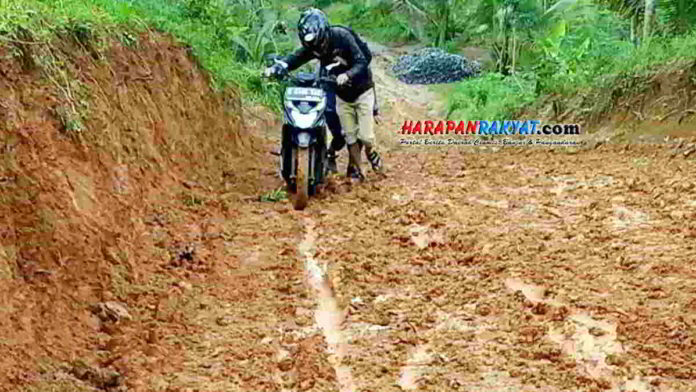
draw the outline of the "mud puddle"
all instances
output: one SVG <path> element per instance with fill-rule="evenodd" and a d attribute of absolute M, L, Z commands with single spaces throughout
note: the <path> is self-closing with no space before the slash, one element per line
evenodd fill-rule
<path fill-rule="evenodd" d="M 350 368 L 341 364 L 347 352 L 347 348 L 341 328 L 344 319 L 344 315 L 340 308 L 327 278 L 327 264 L 321 264 L 314 258 L 316 235 L 314 221 L 307 217 L 305 221 L 306 232 L 305 237 L 299 246 L 299 251 L 304 260 L 309 283 L 316 293 L 317 307 L 315 314 L 315 322 L 322 331 L 328 347 L 329 361 L 334 368 L 341 392 L 355 392 L 356 388 Z"/>

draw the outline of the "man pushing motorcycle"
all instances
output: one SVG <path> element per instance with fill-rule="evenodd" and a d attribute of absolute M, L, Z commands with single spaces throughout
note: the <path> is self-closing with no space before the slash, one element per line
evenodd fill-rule
<path fill-rule="evenodd" d="M 368 61 L 351 31 L 341 26 L 331 26 L 325 14 L 317 9 L 311 8 L 302 13 L 298 25 L 298 33 L 302 47 L 264 71 L 267 76 L 292 71 L 314 59 L 318 59 L 322 70 L 326 70 L 336 77 L 337 86 L 335 91 L 338 101 L 338 116 L 336 116 L 334 90 L 328 87 L 326 117 L 328 126 L 332 133 L 333 138 L 327 154 L 329 159 L 329 168 L 335 170 L 335 154 L 347 143 L 349 154 L 347 177 L 361 181 L 365 179 L 361 167 L 361 151 L 364 146 L 366 156 L 375 172 L 384 175 L 384 169 L 381 157 L 376 148 L 376 140 L 374 130 L 374 120 L 376 100 L 372 75 Z M 341 134 L 342 127 L 344 135 Z"/>

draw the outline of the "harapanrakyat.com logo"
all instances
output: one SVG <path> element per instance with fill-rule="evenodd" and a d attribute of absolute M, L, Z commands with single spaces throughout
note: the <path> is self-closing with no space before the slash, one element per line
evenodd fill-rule
<path fill-rule="evenodd" d="M 539 120 L 512 120 L 490 121 L 481 120 L 475 121 L 446 121 L 442 120 L 436 121 L 429 120 L 421 121 L 406 120 L 401 128 L 397 132 L 404 135 L 420 135 L 445 136 L 450 135 L 475 136 L 512 135 L 529 136 L 571 136 L 580 135 L 581 127 L 577 124 L 544 124 Z M 519 139 L 515 140 L 509 139 L 502 140 L 475 138 L 443 138 L 439 137 L 434 139 L 401 139 L 401 144 L 470 144 L 474 145 L 487 144 L 582 144 L 578 141 L 566 140 Z"/>

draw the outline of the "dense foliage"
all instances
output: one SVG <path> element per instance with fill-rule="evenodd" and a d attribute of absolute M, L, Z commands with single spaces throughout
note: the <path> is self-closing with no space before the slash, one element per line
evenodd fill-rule
<path fill-rule="evenodd" d="M 461 115 L 511 115 L 522 106 L 546 94 L 570 94 L 598 83 L 606 83 L 612 76 L 645 70 L 656 64 L 680 57 L 696 56 L 696 3 L 689 0 L 335 0 L 63 0 L 0 0 L 0 39 L 8 42 L 47 41 L 60 30 L 87 37 L 116 35 L 130 43 L 134 38 L 127 31 L 153 27 L 171 33 L 193 48 L 202 65 L 211 71 L 219 88 L 234 82 L 244 90 L 246 99 L 276 105 L 278 86 L 259 77 L 265 56 L 274 52 L 286 53 L 297 45 L 295 25 L 302 8 L 312 6 L 323 8 L 334 23 L 352 25 L 357 31 L 375 41 L 390 43 L 415 42 L 442 47 L 451 52 L 457 52 L 467 45 L 489 50 L 493 60 L 486 77 L 459 83 L 450 96 L 450 110 Z"/>
<path fill-rule="evenodd" d="M 470 118 L 483 116 L 513 116 L 522 107 L 547 94 L 573 94 L 585 89 L 612 84 L 612 79 L 650 70 L 653 66 L 676 59 L 696 56 L 696 2 L 683 0 L 483 0 L 469 1 L 447 0 L 399 0 L 359 1 L 328 1 L 331 16 L 357 27 L 375 40 L 400 41 L 420 41 L 456 52 L 467 45 L 488 48 L 493 60 L 488 76 L 459 83 L 449 94 L 450 113 Z"/>

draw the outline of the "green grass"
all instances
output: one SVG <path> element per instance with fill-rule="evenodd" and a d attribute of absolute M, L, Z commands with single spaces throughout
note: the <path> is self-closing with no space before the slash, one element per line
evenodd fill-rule
<path fill-rule="evenodd" d="M 666 39 L 655 39 L 650 45 L 631 52 L 621 58 L 613 58 L 611 65 L 615 73 L 622 72 L 641 72 L 652 68 L 656 65 L 668 63 L 677 60 L 692 59 L 696 58 L 696 31 L 687 35 Z"/>
<path fill-rule="evenodd" d="M 513 77 L 504 78 L 497 74 L 487 74 L 480 78 L 467 80 L 459 83 L 448 93 L 448 104 L 450 115 L 465 119 L 512 118 L 524 109 L 548 96 L 557 96 L 568 100 L 582 93 L 593 98 L 585 100 L 588 106 L 587 111 L 602 111 L 607 106 L 598 101 L 611 100 L 608 96 L 618 89 L 622 89 L 625 95 L 641 86 L 632 86 L 631 82 L 642 76 L 668 71 L 670 67 L 682 67 L 691 61 L 696 61 L 696 32 L 687 35 L 671 38 L 656 39 L 648 46 L 636 48 L 621 42 L 604 49 L 603 53 L 597 53 L 583 58 L 576 64 L 574 69 L 562 73 L 563 67 L 554 63 L 547 75 L 540 72 L 526 72 Z"/>
<path fill-rule="evenodd" d="M 510 116 L 519 108 L 531 103 L 535 99 L 533 82 L 520 78 L 504 78 L 501 74 L 489 73 L 480 77 L 467 80 L 458 84 L 449 92 L 448 111 L 447 118 L 452 116 L 462 120 L 503 120 Z"/>
<path fill-rule="evenodd" d="M 203 68 L 209 71 L 213 77 L 214 87 L 221 89 L 231 85 L 237 86 L 243 91 L 245 100 L 271 105 L 277 100 L 277 83 L 263 83 L 260 77 L 262 66 L 261 61 L 245 61 L 240 59 L 239 52 L 230 38 L 241 35 L 245 31 L 242 21 L 233 21 L 226 19 L 227 15 L 215 15 L 208 19 L 190 15 L 180 2 L 167 2 L 159 0 L 137 0 L 129 3 L 109 0 L 89 0 L 108 12 L 121 24 L 134 28 L 150 27 L 173 35 L 183 44 L 190 46 Z M 220 24 L 223 20 L 230 23 Z M 278 46 L 275 41 L 270 44 Z"/>
<path fill-rule="evenodd" d="M 617 78 L 623 75 L 631 75 L 635 76 L 650 72 L 656 68 L 675 61 L 696 58 L 696 32 L 689 35 L 670 38 L 655 39 L 650 45 L 635 48 L 626 42 L 618 42 L 599 53 L 581 59 L 575 72 L 559 72 L 563 68 L 557 67 L 550 70 L 556 74 L 547 81 L 546 89 L 548 93 L 557 93 L 567 95 L 571 95 L 583 90 L 605 87 Z"/>
<path fill-rule="evenodd" d="M 283 201 L 288 199 L 288 195 L 286 191 L 281 188 L 279 188 L 272 191 L 270 191 L 260 196 L 260 201 L 265 202 L 276 202 Z"/>
<path fill-rule="evenodd" d="M 92 32 L 111 32 L 117 25 L 117 21 L 109 14 L 101 10 L 89 1 L 77 0 L 63 0 L 59 1 L 39 0 L 0 0 L 0 41 L 11 43 L 30 38 L 34 41 L 49 42 L 59 33 L 69 31 L 77 31 L 81 29 Z"/>
<path fill-rule="evenodd" d="M 250 17 L 252 10 L 241 10 L 224 6 L 221 0 L 211 0 L 204 15 L 194 15 L 185 0 L 138 0 L 124 1 L 102 0 L 0 0 L 0 42 L 14 47 L 13 54 L 22 55 L 21 44 L 30 42 L 32 47 L 46 45 L 68 33 L 89 41 L 97 47 L 105 42 L 104 38 L 117 38 L 126 45 L 134 45 L 137 33 L 152 29 L 172 34 L 181 44 L 191 47 L 201 66 L 211 73 L 215 88 L 222 89 L 231 85 L 237 86 L 243 91 L 245 100 L 270 105 L 277 104 L 279 88 L 278 84 L 261 80 L 260 74 L 264 65 L 261 60 L 263 55 L 272 52 L 286 53 L 296 46 L 291 38 L 292 33 L 284 34 L 268 33 L 263 40 L 256 40 L 259 32 L 249 31 Z M 254 58 L 249 58 L 249 53 L 244 52 L 239 42 L 250 46 Z M 285 19 L 296 17 L 293 13 L 289 12 Z"/>

